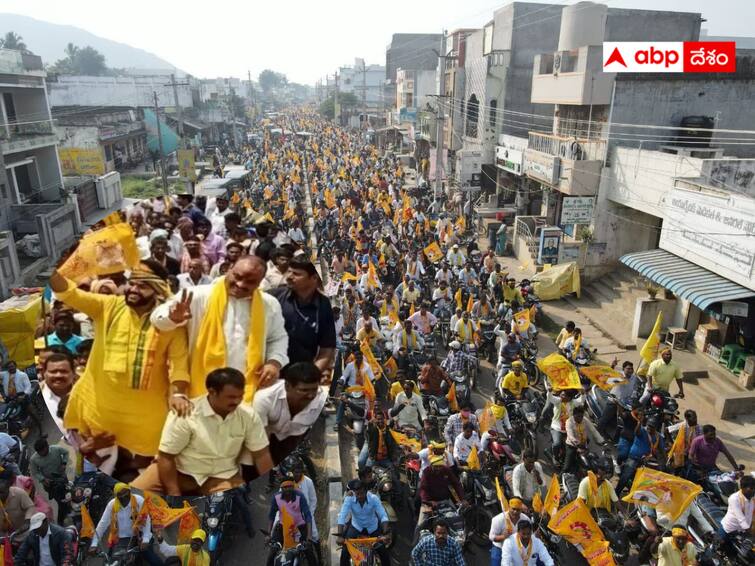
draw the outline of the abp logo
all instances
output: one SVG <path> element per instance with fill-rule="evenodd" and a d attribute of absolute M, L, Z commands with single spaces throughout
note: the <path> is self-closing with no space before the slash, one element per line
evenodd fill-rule
<path fill-rule="evenodd" d="M 603 72 L 664 73 L 701 72 L 736 72 L 736 48 L 734 42 L 604 42 L 603 47 Z"/>

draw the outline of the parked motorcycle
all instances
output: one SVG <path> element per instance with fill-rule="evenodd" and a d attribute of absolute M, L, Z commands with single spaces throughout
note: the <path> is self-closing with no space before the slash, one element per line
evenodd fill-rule
<path fill-rule="evenodd" d="M 471 470 L 463 467 L 461 474 L 461 482 L 471 506 L 464 514 L 465 521 L 467 526 L 467 531 L 471 536 L 471 541 L 480 546 L 489 546 L 489 541 L 488 535 L 492 519 L 497 513 L 499 504 L 493 483 L 486 473 L 481 470 Z"/>
<path fill-rule="evenodd" d="M 426 395 L 427 399 L 428 413 L 429 418 L 438 431 L 438 436 L 442 437 L 444 433 L 445 427 L 451 412 L 448 400 L 445 396 L 441 395 L 437 396 L 433 395 Z"/>
<path fill-rule="evenodd" d="M 396 510 L 402 503 L 403 484 L 396 480 L 392 469 L 376 465 L 372 467 L 375 484 L 375 489 L 376 493 L 380 498 L 389 521 L 391 533 L 389 548 L 395 543 L 397 531 L 398 517 Z"/>
<path fill-rule="evenodd" d="M 203 518 L 203 527 L 207 534 L 207 539 L 206 548 L 211 558 L 211 564 L 218 565 L 222 552 L 222 541 L 227 524 L 231 517 L 233 512 L 233 506 L 234 496 L 231 489 L 223 492 L 210 495 L 207 499 L 206 509 Z"/>

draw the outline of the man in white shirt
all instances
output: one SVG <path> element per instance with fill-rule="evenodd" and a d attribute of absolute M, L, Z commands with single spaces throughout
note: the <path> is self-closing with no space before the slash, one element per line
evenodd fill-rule
<path fill-rule="evenodd" d="M 473 344 L 475 341 L 475 335 L 478 329 L 475 321 L 470 318 L 470 313 L 466 310 L 462 312 L 462 317 L 458 320 L 453 328 L 454 333 L 457 335 L 459 340 L 464 344 Z"/>
<path fill-rule="evenodd" d="M 362 315 L 357 319 L 356 326 L 356 332 L 358 333 L 367 323 L 371 323 L 371 328 L 378 329 L 379 327 L 378 323 L 374 317 L 370 315 L 368 310 L 363 310 Z"/>
<path fill-rule="evenodd" d="M 264 334 L 262 348 L 263 366 L 257 370 L 256 385 L 258 389 L 271 385 L 278 379 L 280 368 L 288 363 L 288 336 L 286 332 L 280 304 L 276 298 L 266 293 L 257 292 L 266 270 L 265 261 L 257 256 L 243 256 L 237 261 L 224 278 L 219 278 L 211 284 L 197 287 L 190 293 L 185 291 L 162 304 L 152 312 L 151 321 L 157 330 L 168 331 L 183 325 L 187 326 L 192 369 L 205 366 L 209 371 L 216 368 L 207 366 L 199 357 L 205 355 L 196 345 L 208 311 L 208 305 L 223 295 L 227 298 L 220 321 L 211 320 L 205 321 L 209 326 L 221 324 L 225 353 L 225 365 L 236 369 L 247 375 L 247 398 L 251 398 L 254 388 L 250 381 L 253 377 L 247 366 L 253 360 L 247 360 L 250 336 L 254 323 L 251 316 L 253 308 L 252 297 L 258 297 L 262 302 L 264 310 Z M 202 395 L 205 391 L 203 379 L 192 373 L 191 397 Z M 225 286 L 225 294 L 220 289 L 216 290 L 216 286 Z"/>
<path fill-rule="evenodd" d="M 506 540 L 513 534 L 517 533 L 520 521 L 525 521 L 529 522 L 529 518 L 521 512 L 525 509 L 524 503 L 519 498 L 512 498 L 509 502 L 509 510 L 501 512 L 492 519 L 489 534 L 489 539 L 492 543 L 491 552 L 491 564 L 501 565 L 501 559 L 503 546 Z"/>
<path fill-rule="evenodd" d="M 522 455 L 522 462 L 514 467 L 512 474 L 512 488 L 514 496 L 520 498 L 529 506 L 534 498 L 535 493 L 540 492 L 542 497 L 542 491 L 546 483 L 546 478 L 541 465 L 538 461 L 537 463 L 535 454 L 530 451 L 525 451 Z"/>
<path fill-rule="evenodd" d="M 402 382 L 403 391 L 399 393 L 396 397 L 394 406 L 390 413 L 400 428 L 408 426 L 420 430 L 426 417 L 426 412 L 421 399 L 420 395 L 414 393 L 415 383 L 409 379 Z"/>
<path fill-rule="evenodd" d="M 54 352 L 43 352 L 40 356 L 43 360 L 40 390 L 42 397 L 51 416 L 61 431 L 64 430 L 62 415 L 57 414 L 60 402 L 70 394 L 76 377 L 73 359 L 65 354 Z"/>
<path fill-rule="evenodd" d="M 424 340 L 420 334 L 414 330 L 413 325 L 408 319 L 403 324 L 403 329 L 398 323 L 394 333 L 394 348 L 393 352 L 394 356 L 398 354 L 398 352 L 401 347 L 406 348 L 408 352 L 418 352 L 422 350 L 424 346 Z"/>
<path fill-rule="evenodd" d="M 437 318 L 432 313 L 427 310 L 427 303 L 422 303 L 420 310 L 416 312 L 408 319 L 419 332 L 424 336 L 426 336 L 432 333 L 433 329 L 437 323 Z"/>
<path fill-rule="evenodd" d="M 184 273 L 180 273 L 177 277 L 179 284 L 179 290 L 192 289 L 199 286 L 212 284 L 213 279 L 208 275 L 204 274 L 204 266 L 201 259 L 192 259 L 189 264 L 189 271 Z"/>
<path fill-rule="evenodd" d="M 755 502 L 752 500 L 755 495 L 755 477 L 748 475 L 744 475 L 740 480 L 740 490 L 734 494 L 729 496 L 727 512 L 721 522 L 725 544 L 731 535 L 750 531 L 752 524 L 753 514 L 755 511 Z"/>
<path fill-rule="evenodd" d="M 313 362 L 299 362 L 286 366 L 281 372 L 281 379 L 273 385 L 258 392 L 254 397 L 252 406 L 264 425 L 270 441 L 270 450 L 273 461 L 276 465 L 289 454 L 320 416 L 327 400 L 327 395 L 319 386 L 321 372 Z"/>
<path fill-rule="evenodd" d="M 595 445 L 603 445 L 605 441 L 597 431 L 595 427 L 589 419 L 585 417 L 585 412 L 584 407 L 580 406 L 574 408 L 570 417 L 566 422 L 565 426 L 566 432 L 566 449 L 563 468 L 562 471 L 566 473 L 576 473 L 577 469 L 577 455 L 579 450 L 588 450 L 588 444 Z"/>
<path fill-rule="evenodd" d="M 508 538 L 503 545 L 501 565 L 506 566 L 554 566 L 554 562 L 544 544 L 536 537 L 532 536 L 532 523 L 523 519 L 517 524 L 517 534 Z"/>
<path fill-rule="evenodd" d="M 0 460 L 5 459 L 10 453 L 15 451 L 19 448 L 15 439 L 7 433 L 7 423 L 0 423 L 0 428 L 3 430 L 0 430 Z"/>
<path fill-rule="evenodd" d="M 226 232 L 225 223 L 225 217 L 232 212 L 228 207 L 229 201 L 226 196 L 219 196 L 214 199 L 210 199 L 207 206 L 207 217 L 210 221 L 212 225 L 212 232 L 226 239 L 228 235 Z"/>
<path fill-rule="evenodd" d="M 5 398 L 14 397 L 20 394 L 31 395 L 31 384 L 28 376 L 25 372 L 18 370 L 15 361 L 11 360 L 6 365 L 6 370 L 1 372 L 2 380 L 2 393 Z"/>
<path fill-rule="evenodd" d="M 96 527 L 88 552 L 92 555 L 97 554 L 99 542 L 103 539 L 108 540 L 114 514 L 117 522 L 117 545 L 128 545 L 134 535 L 134 528 L 132 517 L 139 514 L 144 504 L 144 499 L 141 495 L 133 494 L 127 484 L 118 482 L 113 489 L 115 497 L 108 502 Z M 152 537 L 150 517 L 148 513 L 138 537 L 143 557 L 151 564 L 160 564 L 159 560 L 149 546 Z M 131 504 L 136 505 L 136 514 L 132 509 Z M 114 509 L 117 501 L 118 506 Z"/>
<path fill-rule="evenodd" d="M 451 250 L 448 251 L 446 258 L 450 266 L 456 270 L 462 268 L 466 261 L 464 254 L 459 250 L 459 244 L 454 244 Z"/>
<path fill-rule="evenodd" d="M 286 285 L 286 279 L 290 262 L 293 257 L 293 254 L 290 249 L 283 247 L 272 249 L 267 267 L 267 271 L 264 279 L 260 286 L 261 290 L 267 290 Z"/>
<path fill-rule="evenodd" d="M 316 489 L 313 480 L 306 475 L 303 463 L 297 459 L 292 468 L 292 472 L 296 483 L 296 488 L 303 494 L 313 518 L 317 505 L 317 498 Z M 319 534 L 314 519 L 311 524 L 311 528 L 310 537 L 312 541 L 319 542 Z"/>
<path fill-rule="evenodd" d="M 453 274 L 450 269 L 447 262 L 443 262 L 442 268 L 438 270 L 435 276 L 435 281 L 439 284 L 445 282 L 447 285 L 450 284 Z"/>
<path fill-rule="evenodd" d="M 50 524 L 43 512 L 37 512 L 29 519 L 29 531 L 13 559 L 14 564 L 34 564 L 34 566 L 55 566 L 59 564 L 73 564 L 73 548 L 69 532 L 61 526 Z"/>
<path fill-rule="evenodd" d="M 477 449 L 479 458 L 480 446 L 480 439 L 475 429 L 475 425 L 471 422 L 466 422 L 462 428 L 462 433 L 457 436 L 454 443 L 453 452 L 453 456 L 458 465 L 463 466 L 467 464 L 467 460 L 473 448 Z"/>

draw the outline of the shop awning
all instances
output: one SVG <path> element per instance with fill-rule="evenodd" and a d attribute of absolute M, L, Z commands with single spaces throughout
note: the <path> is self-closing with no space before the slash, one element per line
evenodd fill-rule
<path fill-rule="evenodd" d="M 627 254 L 620 258 L 620 262 L 682 298 L 691 302 L 699 308 L 704 310 L 714 303 L 719 302 L 747 298 L 755 296 L 755 292 L 662 249 L 644 251 Z"/>

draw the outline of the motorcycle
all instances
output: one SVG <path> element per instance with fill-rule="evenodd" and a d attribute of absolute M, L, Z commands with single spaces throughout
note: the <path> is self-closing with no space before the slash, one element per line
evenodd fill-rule
<path fill-rule="evenodd" d="M 30 411 L 30 404 L 26 402 L 25 396 L 17 396 L 6 400 L 5 405 L 0 413 L 0 422 L 7 422 L 8 430 L 8 434 L 24 438 L 28 435 L 32 427 L 33 421 Z"/>
<path fill-rule="evenodd" d="M 300 543 L 291 548 L 284 549 L 282 543 L 275 541 L 270 541 L 266 544 L 274 554 L 274 558 L 273 562 L 274 566 L 299 566 L 307 563 L 306 554 L 306 544 Z M 260 529 L 260 532 L 266 536 L 270 536 L 267 531 Z"/>
<path fill-rule="evenodd" d="M 475 344 L 465 344 L 465 348 L 467 367 L 467 373 L 469 377 L 469 385 L 470 389 L 476 389 L 477 381 L 479 374 L 480 367 L 477 348 Z"/>
<path fill-rule="evenodd" d="M 364 429 L 368 411 L 367 400 L 363 390 L 358 390 L 348 391 L 348 389 L 344 393 L 345 398 L 342 402 L 346 404 L 344 416 L 350 424 L 349 428 L 355 436 L 356 444 L 357 448 L 361 450 L 364 440 Z"/>
<path fill-rule="evenodd" d="M 207 505 L 205 513 L 203 517 L 203 527 L 207 535 L 207 540 L 206 547 L 211 559 L 211 563 L 217 565 L 222 553 L 222 547 L 221 543 L 227 523 L 232 516 L 234 495 L 230 490 L 207 496 Z"/>
<path fill-rule="evenodd" d="M 486 357 L 488 361 L 492 364 L 496 363 L 498 354 L 497 341 L 497 337 L 494 331 L 495 327 L 494 321 L 480 321 L 480 335 L 482 339 L 479 350 L 481 356 Z"/>
<path fill-rule="evenodd" d="M 396 533 L 398 522 L 398 517 L 395 509 L 401 506 L 403 485 L 394 478 L 393 469 L 375 465 L 372 469 L 375 482 L 375 488 L 376 494 L 381 500 L 390 524 L 391 534 L 389 548 L 393 545 L 396 539 Z"/>
<path fill-rule="evenodd" d="M 494 486 L 488 475 L 479 470 L 471 470 L 463 467 L 461 474 L 461 482 L 472 506 L 465 513 L 465 521 L 473 542 L 478 545 L 486 547 L 489 543 L 488 535 L 492 519 L 497 513 L 499 503 Z"/>
<path fill-rule="evenodd" d="M 678 402 L 665 390 L 655 389 L 651 391 L 645 414 L 648 420 L 655 418 L 662 423 L 660 431 L 663 435 L 665 440 L 670 443 L 673 442 L 667 430 L 669 425 L 672 425 L 679 420 Z"/>
<path fill-rule="evenodd" d="M 441 395 L 437 396 L 433 395 L 427 395 L 428 415 L 431 421 L 437 429 L 439 437 L 442 437 L 444 433 L 445 427 L 451 412 L 448 400 L 445 396 Z"/>
<path fill-rule="evenodd" d="M 455 504 L 447 500 L 438 503 L 433 512 L 427 519 L 423 525 L 418 525 L 420 532 L 419 539 L 432 535 L 431 527 L 437 519 L 442 519 L 448 524 L 448 537 L 453 539 L 458 543 L 460 547 L 464 548 L 468 539 L 468 531 L 465 524 L 463 504 Z"/>
<path fill-rule="evenodd" d="M 454 372 L 449 376 L 454 384 L 455 388 L 456 399 L 459 406 L 463 405 L 465 403 L 471 402 L 471 390 L 472 388 L 470 379 L 462 373 L 458 372 Z"/>

